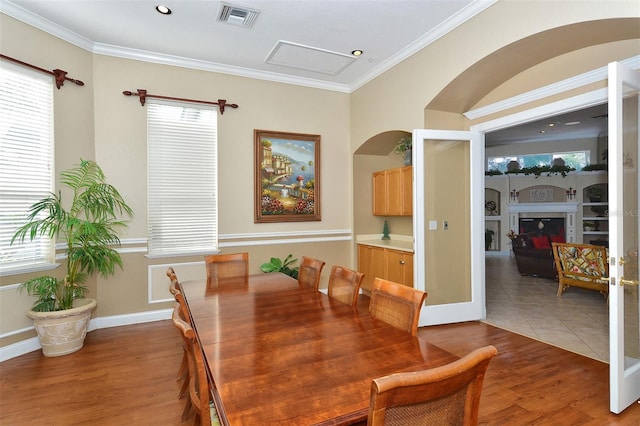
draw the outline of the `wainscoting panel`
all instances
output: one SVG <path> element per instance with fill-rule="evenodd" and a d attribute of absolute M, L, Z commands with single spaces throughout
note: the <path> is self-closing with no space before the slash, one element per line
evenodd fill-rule
<path fill-rule="evenodd" d="M 2 321 L 0 321 L 0 339 L 14 334 L 18 334 L 33 328 L 32 320 L 27 317 L 26 313 L 32 306 L 35 300 L 34 296 L 30 296 L 24 291 L 18 291 L 18 283 L 0 287 L 0 310 L 2 313 Z"/>

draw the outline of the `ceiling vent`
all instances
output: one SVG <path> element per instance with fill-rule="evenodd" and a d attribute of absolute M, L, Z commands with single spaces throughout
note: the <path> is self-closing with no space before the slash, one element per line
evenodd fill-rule
<path fill-rule="evenodd" d="M 233 25 L 247 28 L 251 28 L 259 13 L 259 11 L 257 10 L 240 7 L 222 2 L 220 12 L 218 17 L 218 21 L 227 23 Z"/>

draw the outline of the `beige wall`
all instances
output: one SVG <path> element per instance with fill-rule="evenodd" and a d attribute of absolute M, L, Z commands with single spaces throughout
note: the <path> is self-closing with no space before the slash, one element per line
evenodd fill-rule
<path fill-rule="evenodd" d="M 635 18 L 629 27 L 635 28 L 635 49 L 632 41 L 625 51 L 637 50 L 639 14 L 636 1 L 581 2 L 579 7 L 572 1 L 499 1 L 475 17 L 354 92 L 351 97 L 351 146 L 352 152 L 371 137 L 390 129 L 412 129 L 425 127 L 424 110 L 446 88 L 451 89 L 450 102 L 440 100 L 439 105 L 430 105 L 434 109 L 460 113 L 470 109 L 497 87 L 531 67 L 577 49 L 611 42 L 609 33 L 617 33 L 621 25 L 616 25 L 615 18 Z M 527 44 L 528 49 L 506 49 L 513 44 L 517 48 L 517 42 L 551 29 L 587 21 L 600 21 L 613 18 L 597 31 L 588 32 L 581 28 L 575 28 L 578 37 L 571 33 L 571 27 L 557 36 L 565 35 L 560 41 L 541 38 L 544 43 Z M 547 73 L 542 73 L 548 82 L 586 71 L 587 64 L 582 59 L 576 72 L 566 69 L 576 62 L 572 60 L 559 70 L 550 66 Z M 591 59 L 588 69 L 606 65 L 607 60 L 599 57 Z M 476 73 L 468 75 L 464 72 L 484 60 L 489 62 Z M 467 82 L 458 82 L 458 89 L 449 85 L 460 76 L 466 77 Z M 615 49 L 620 59 L 628 57 L 620 50 Z M 520 88 L 511 89 L 510 93 L 520 93 Z M 439 128 L 436 122 L 431 122 L 430 128 Z M 598 53 L 605 53 L 608 49 L 600 49 Z M 527 82 L 537 87 L 543 84 Z"/>
<path fill-rule="evenodd" d="M 605 2 L 581 2 L 559 1 L 500 1 L 483 12 L 354 92 L 351 97 L 351 151 L 356 153 L 378 135 L 392 129 L 410 130 L 420 128 L 466 130 L 469 126 L 551 101 L 545 99 L 471 122 L 462 115 L 466 111 L 605 66 L 609 61 L 627 59 L 640 53 L 640 12 L 633 1 Z M 432 260 L 430 275 L 438 276 L 437 263 L 460 258 L 460 249 L 437 239 L 438 235 L 428 233 L 425 247 L 437 247 L 437 258 Z M 354 223 L 370 221 L 368 213 L 355 208 Z M 356 154 L 354 158 L 354 170 L 360 170 L 364 165 Z M 599 83 L 581 91 L 604 87 L 605 83 Z M 451 218 L 456 212 L 454 206 L 450 212 L 440 212 Z M 469 278 L 469 270 L 461 270 L 461 278 Z M 445 171 L 442 178 L 448 181 L 452 176 Z M 445 298 L 466 296 L 445 294 Z M 573 95 L 578 91 L 561 96 Z"/>
<path fill-rule="evenodd" d="M 158 302 L 168 285 L 166 278 L 150 266 L 179 265 L 202 262 L 202 256 L 149 260 L 146 256 L 146 111 L 135 97 L 123 96 L 123 90 L 147 89 L 151 94 L 205 100 L 223 99 L 239 105 L 238 109 L 227 108 L 219 117 L 219 230 L 223 252 L 249 251 L 251 273 L 258 273 L 260 264 L 268 261 L 271 256 L 283 257 L 290 253 L 299 258 L 306 255 L 325 260 L 327 264 L 322 284 L 325 288 L 331 264 L 353 265 L 351 233 L 352 213 L 352 164 L 349 149 L 349 94 L 92 54 L 1 14 L 2 53 L 47 69 L 59 68 L 69 71 L 69 76 L 85 81 L 84 88 L 68 84 L 56 92 L 55 119 L 56 139 L 55 154 L 57 171 L 76 165 L 80 158 L 96 159 L 108 177 L 134 209 L 135 215 L 126 234 L 122 236 L 124 270 L 107 279 L 95 278 L 89 283 L 90 295 L 99 301 L 94 317 L 102 318 L 170 308 L 171 302 Z M 254 129 L 321 134 L 321 221 L 265 224 L 255 224 L 253 211 Z M 23 313 L 33 299 L 16 292 L 14 285 L 27 279 L 27 274 L 2 277 L 0 289 L 0 333 L 8 333 L 29 326 L 30 322 Z M 35 336 L 31 330 L 0 339 L 0 347 Z M 64 272 L 63 266 L 52 272 L 60 277 Z M 304 239 L 290 234 L 303 234 Z"/>

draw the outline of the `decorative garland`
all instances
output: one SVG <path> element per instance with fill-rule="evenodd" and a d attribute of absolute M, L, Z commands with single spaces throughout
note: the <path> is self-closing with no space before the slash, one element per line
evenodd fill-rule
<path fill-rule="evenodd" d="M 576 169 L 572 167 L 555 165 L 553 166 L 546 165 L 542 166 L 524 167 L 520 169 L 516 170 L 506 171 L 505 174 L 516 174 L 535 175 L 536 178 L 539 178 L 544 172 L 548 176 L 560 174 L 564 179 L 570 171 L 575 171 Z"/>

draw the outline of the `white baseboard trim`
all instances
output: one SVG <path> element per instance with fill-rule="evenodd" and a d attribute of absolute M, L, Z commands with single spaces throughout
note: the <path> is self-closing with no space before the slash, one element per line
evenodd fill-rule
<path fill-rule="evenodd" d="M 89 327 L 89 331 L 92 331 L 96 329 L 108 328 L 120 326 L 138 324 L 162 320 L 171 319 L 173 309 L 162 309 L 164 310 L 159 310 L 136 313 L 104 317 L 95 318 L 90 321 Z"/>
<path fill-rule="evenodd" d="M 129 314 L 95 318 L 90 321 L 88 332 L 98 329 L 115 327 L 127 325 L 131 325 L 170 319 L 172 314 L 172 309 L 159 310 Z M 0 348 L 0 362 L 2 362 L 42 348 L 37 337 L 35 337 Z"/>
<path fill-rule="evenodd" d="M 33 351 L 41 349 L 41 346 L 37 337 L 35 337 L 0 348 L 0 362 L 1 362 L 20 356 Z"/>

